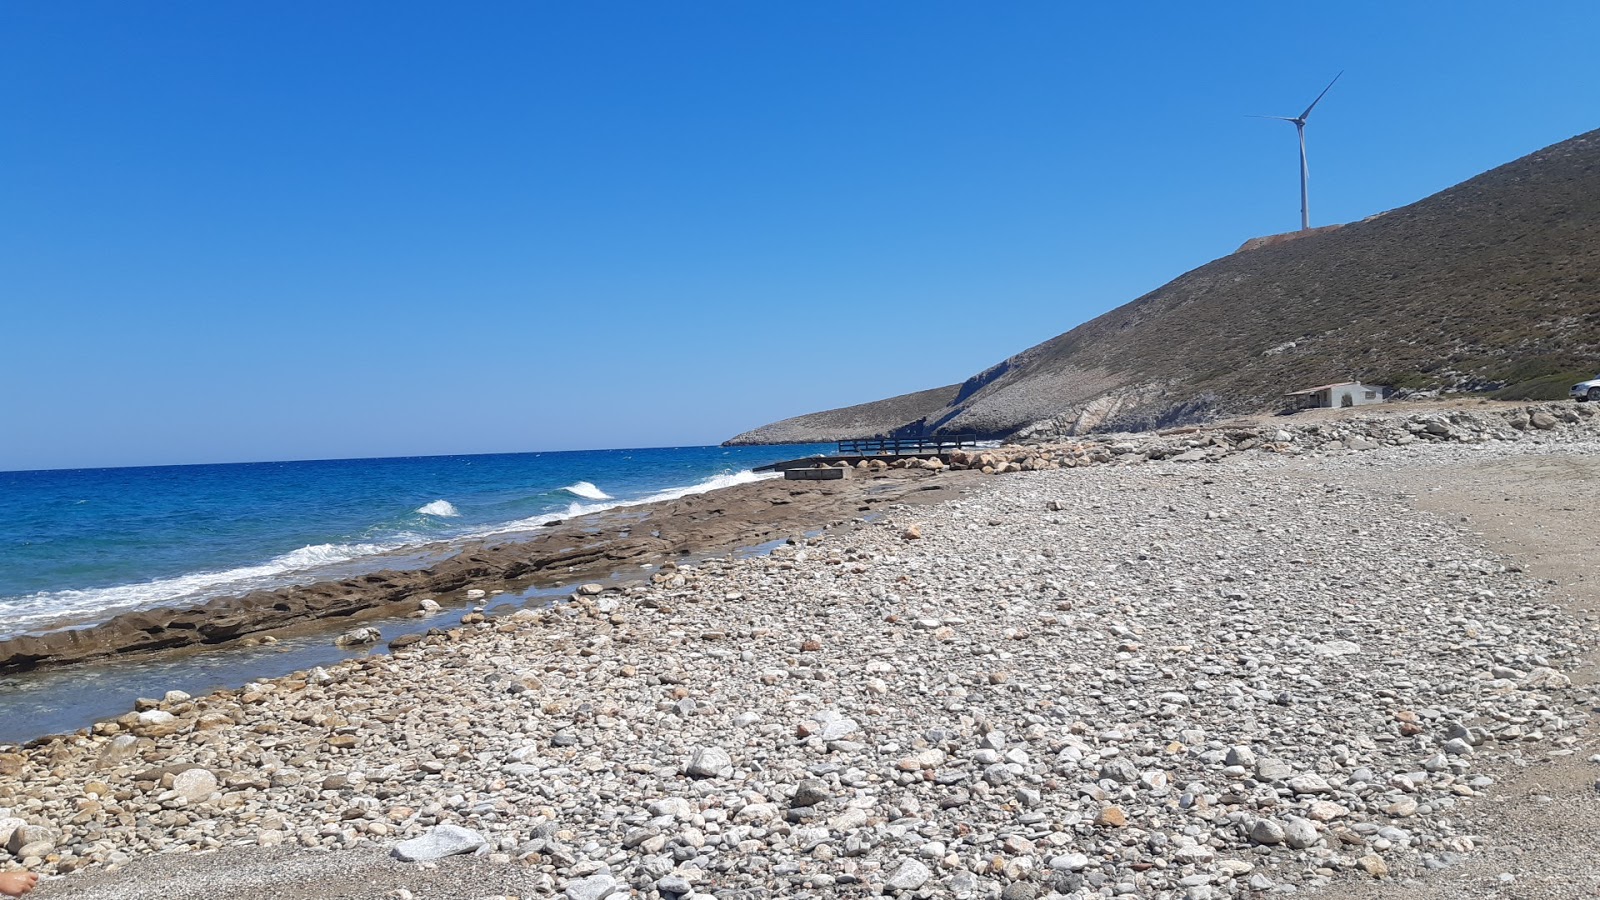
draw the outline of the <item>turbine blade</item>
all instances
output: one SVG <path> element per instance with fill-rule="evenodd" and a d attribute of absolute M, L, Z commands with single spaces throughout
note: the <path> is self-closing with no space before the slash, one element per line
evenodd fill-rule
<path fill-rule="evenodd" d="M 1297 120 L 1289 117 L 1262 115 L 1253 115 L 1247 114 L 1246 117 L 1270 119 L 1285 121 L 1293 123 Z"/>
<path fill-rule="evenodd" d="M 1308 116 L 1312 110 L 1320 101 L 1343 74 L 1342 70 L 1318 96 L 1306 109 L 1299 118 L 1303 120 Z"/>

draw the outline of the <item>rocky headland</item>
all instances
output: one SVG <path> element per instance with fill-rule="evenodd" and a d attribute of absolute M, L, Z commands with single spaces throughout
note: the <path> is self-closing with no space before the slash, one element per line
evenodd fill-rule
<path fill-rule="evenodd" d="M 1600 449 L 1600 419 L 1579 406 L 1393 411 L 1310 424 L 1275 424 L 999 449 L 952 462 L 998 474 L 937 505 L 880 504 L 871 520 L 797 540 L 766 555 L 663 565 L 644 582 L 580 589 L 561 604 L 441 629 L 395 651 L 200 697 L 153 698 L 114 722 L 0 751 L 0 856 L 52 875 L 37 895 L 67 897 L 721 897 L 1223 898 L 1321 890 L 1403 896 L 1468 872 L 1457 896 L 1578 896 L 1600 885 L 1577 839 L 1571 871 L 1479 873 L 1472 862 L 1513 841 L 1530 796 L 1518 778 L 1589 783 L 1593 618 L 1453 514 L 1422 501 L 1462 476 L 1493 493 L 1493 472 L 1522 460 L 1591 459 Z M 1579 835 L 1599 819 L 1581 794 L 1546 819 Z"/>

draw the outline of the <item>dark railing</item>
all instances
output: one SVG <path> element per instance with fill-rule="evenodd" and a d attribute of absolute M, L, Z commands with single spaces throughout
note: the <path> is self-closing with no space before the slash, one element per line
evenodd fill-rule
<path fill-rule="evenodd" d="M 897 455 L 940 454 L 976 445 L 978 437 L 974 434 L 951 436 L 939 436 L 919 438 L 873 438 L 854 440 L 837 441 L 837 453 L 842 456 Z"/>

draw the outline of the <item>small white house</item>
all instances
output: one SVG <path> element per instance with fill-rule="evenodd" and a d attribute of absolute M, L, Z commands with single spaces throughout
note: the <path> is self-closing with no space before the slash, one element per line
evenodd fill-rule
<path fill-rule="evenodd" d="M 1392 389 L 1384 386 L 1366 385 L 1359 382 L 1346 382 L 1326 385 L 1290 392 L 1288 396 L 1298 400 L 1300 408 L 1343 408 L 1384 402 Z"/>

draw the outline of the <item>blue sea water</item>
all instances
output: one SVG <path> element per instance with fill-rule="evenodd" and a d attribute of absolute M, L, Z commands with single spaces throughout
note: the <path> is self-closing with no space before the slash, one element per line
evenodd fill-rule
<path fill-rule="evenodd" d="M 341 576 L 390 562 L 376 557 L 406 548 L 530 529 L 550 520 L 630 503 L 646 502 L 753 480 L 753 466 L 829 451 L 830 445 L 699 447 L 14 472 L 0 472 L 0 636 L 101 621 L 117 613 Z"/>

